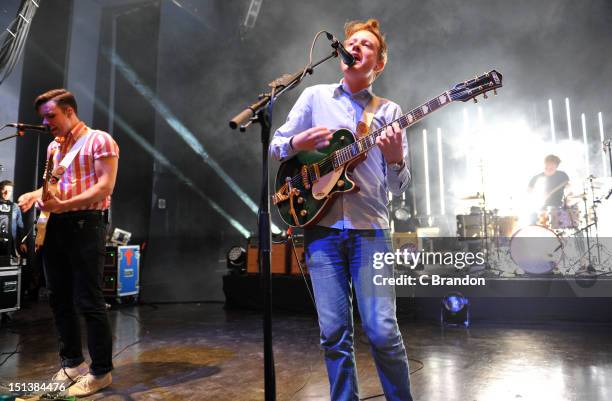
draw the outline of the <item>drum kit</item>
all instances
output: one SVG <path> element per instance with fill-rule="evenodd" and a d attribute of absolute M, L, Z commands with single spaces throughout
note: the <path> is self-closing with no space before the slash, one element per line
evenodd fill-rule
<path fill-rule="evenodd" d="M 506 273 L 539 275 L 560 273 L 565 275 L 592 274 L 599 272 L 612 273 L 612 257 L 605 243 L 609 238 L 600 238 L 599 210 L 612 209 L 612 203 L 609 199 L 612 194 L 612 177 L 598 178 L 591 176 L 585 180 L 582 193 L 566 195 L 563 207 L 547 207 L 524 221 L 515 215 L 503 215 L 496 209 L 487 209 L 485 193 L 478 193 L 461 198 L 466 201 L 477 201 L 479 206 L 472 206 L 469 214 L 457 215 L 457 235 L 460 240 L 474 242 L 478 241 L 487 258 L 486 266 Z"/>

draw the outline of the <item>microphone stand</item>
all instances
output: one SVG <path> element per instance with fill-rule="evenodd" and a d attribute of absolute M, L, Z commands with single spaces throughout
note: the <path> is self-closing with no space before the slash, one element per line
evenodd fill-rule
<path fill-rule="evenodd" d="M 21 137 L 25 135 L 25 129 L 21 128 L 16 128 L 16 134 L 0 139 L 0 143 L 1 142 L 17 137 Z M 0 129 L 1 130 L 9 126 L 10 125 L 6 125 L 1 128 Z"/>
<path fill-rule="evenodd" d="M 287 91 L 297 86 L 307 74 L 312 74 L 315 67 L 332 58 L 338 56 L 338 51 L 334 50 L 331 54 L 315 63 L 300 70 L 291 75 L 285 74 L 268 84 L 273 89 L 269 92 L 259 95 L 258 100 L 239 113 L 229 123 L 231 129 L 239 128 L 242 133 L 254 123 L 259 123 L 261 128 L 262 162 L 261 196 L 258 217 L 258 231 L 259 239 L 258 262 L 261 278 L 262 290 L 264 294 L 264 317 L 263 321 L 264 341 L 264 381 L 265 401 L 276 401 L 276 393 L 272 338 L 272 307 L 271 264 L 271 235 L 269 181 L 268 171 L 269 167 L 268 158 L 273 107 L 277 98 Z"/>

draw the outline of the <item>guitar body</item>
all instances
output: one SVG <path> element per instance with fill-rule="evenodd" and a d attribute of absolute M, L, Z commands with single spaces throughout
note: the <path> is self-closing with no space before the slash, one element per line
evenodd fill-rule
<path fill-rule="evenodd" d="M 285 223 L 291 226 L 303 228 L 316 224 L 322 217 L 333 199 L 339 194 L 358 190 L 357 185 L 350 179 L 350 173 L 357 163 L 365 158 L 362 157 L 349 163 L 329 171 L 322 171 L 316 180 L 296 180 L 292 187 L 296 191 L 294 195 L 282 201 L 274 201 L 277 205 L 281 217 Z M 329 146 L 313 151 L 304 151 L 281 163 L 276 177 L 275 186 L 276 197 L 283 193 L 289 196 L 286 181 L 287 177 L 301 177 L 305 167 L 311 166 L 322 161 L 335 151 L 355 142 L 354 134 L 346 129 L 341 129 L 334 132 Z"/>
<path fill-rule="evenodd" d="M 36 223 L 35 251 L 37 251 L 42 248 L 45 240 L 46 234 L 46 227 L 50 214 L 49 212 L 42 211 L 39 216 Z"/>

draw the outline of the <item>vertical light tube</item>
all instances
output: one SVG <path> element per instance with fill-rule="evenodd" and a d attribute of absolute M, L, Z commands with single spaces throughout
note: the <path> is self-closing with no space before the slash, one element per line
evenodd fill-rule
<path fill-rule="evenodd" d="M 583 131 L 584 153 L 584 159 L 586 175 L 587 177 L 590 175 L 589 158 L 589 151 L 587 133 L 586 128 L 586 124 L 585 115 L 583 112 L 581 115 L 582 131 Z"/>
<path fill-rule="evenodd" d="M 601 145 L 602 147 L 605 140 L 603 127 L 603 123 L 602 112 L 598 112 L 598 118 L 600 137 Z M 602 169 L 602 176 L 607 176 L 607 169 L 608 171 L 607 164 L 606 155 L 604 151 L 602 150 L 601 149 Z M 612 171 L 611 174 L 612 176 Z"/>
<path fill-rule="evenodd" d="M 550 120 L 550 125 L 552 141 L 553 144 L 556 144 L 556 137 L 554 120 L 553 107 L 552 100 L 548 99 L 549 112 Z"/>
<path fill-rule="evenodd" d="M 429 165 L 427 137 L 427 131 L 425 128 L 423 131 L 423 144 L 424 166 L 425 178 L 426 200 L 426 210 L 427 216 L 431 216 L 431 209 L 430 188 Z"/>
<path fill-rule="evenodd" d="M 566 112 L 568 128 L 568 133 L 570 142 L 572 139 L 573 141 L 573 137 L 571 120 L 570 105 L 569 98 L 565 98 Z"/>
<path fill-rule="evenodd" d="M 469 135 L 469 118 L 468 113 L 466 108 L 464 108 L 463 111 L 464 136 L 465 152 L 465 160 L 466 166 L 465 173 L 468 178 L 470 175 L 470 162 L 471 164 L 470 156 L 470 152 L 471 138 Z"/>
<path fill-rule="evenodd" d="M 441 128 L 437 128 L 438 167 L 439 175 L 439 187 L 440 209 L 441 216 L 445 215 L 445 192 L 444 181 L 443 160 L 442 137 Z"/>

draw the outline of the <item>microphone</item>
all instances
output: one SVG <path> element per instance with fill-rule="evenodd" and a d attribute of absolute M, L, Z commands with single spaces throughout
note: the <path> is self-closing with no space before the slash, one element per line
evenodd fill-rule
<path fill-rule="evenodd" d="M 330 32 L 325 32 L 328 40 L 332 41 L 331 46 L 337 50 L 344 63 L 348 68 L 355 64 L 355 60 L 354 56 L 347 51 L 340 41 L 336 38 Z"/>
<path fill-rule="evenodd" d="M 5 125 L 8 127 L 13 127 L 18 129 L 19 130 L 25 130 L 42 132 L 49 133 L 51 128 L 47 125 L 37 125 L 33 124 L 17 123 L 10 123 Z"/>

